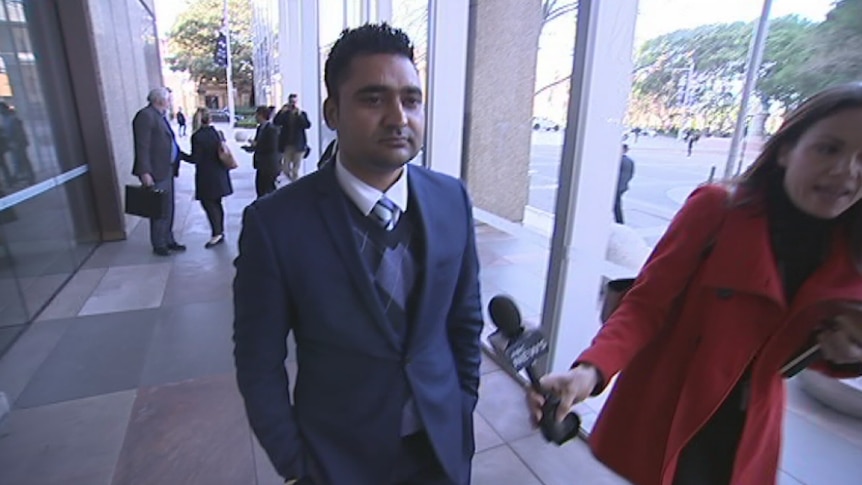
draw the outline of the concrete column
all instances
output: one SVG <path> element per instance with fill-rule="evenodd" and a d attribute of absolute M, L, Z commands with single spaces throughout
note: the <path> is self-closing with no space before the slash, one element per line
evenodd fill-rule
<path fill-rule="evenodd" d="M 462 176 L 466 181 L 476 206 L 512 221 L 522 221 L 528 195 L 528 172 L 532 133 L 531 126 L 539 36 L 541 28 L 541 0 L 506 0 L 490 1 L 470 0 L 469 5 L 469 37 L 463 160 Z M 439 96 L 445 94 L 434 87 Z M 438 37 L 436 42 L 444 42 Z"/>
<path fill-rule="evenodd" d="M 579 7 L 568 119 L 566 128 L 550 262 L 542 325 L 551 343 L 550 365 L 555 371 L 567 369 L 580 352 L 588 346 L 599 326 L 597 301 L 602 278 L 606 267 L 605 256 L 612 224 L 612 205 L 621 152 L 622 123 L 632 83 L 632 57 L 634 33 L 638 2 L 630 0 L 579 0 Z"/>
<path fill-rule="evenodd" d="M 312 125 L 306 134 L 310 148 L 310 155 L 303 160 L 300 175 L 316 170 L 316 165 L 323 148 L 319 146 L 320 132 L 320 124 L 316 121 L 322 118 L 321 113 L 322 105 L 320 87 L 320 76 L 321 70 L 319 52 L 319 13 L 317 0 L 302 0 L 301 17 L 301 42 L 302 60 L 300 69 L 302 80 L 301 88 L 298 92 L 302 109 L 305 110 Z"/>
<path fill-rule="evenodd" d="M 290 93 L 298 93 L 301 108 L 306 111 L 312 126 L 307 132 L 311 153 L 304 161 L 300 170 L 300 175 L 315 169 L 320 152 L 319 141 L 319 124 L 321 105 L 319 75 L 320 71 L 319 60 L 319 22 L 317 0 L 285 0 L 280 5 L 279 39 L 280 51 L 279 69 L 282 80 L 282 90 L 284 99 L 279 100 L 275 103 L 278 108 L 285 103 Z"/>
<path fill-rule="evenodd" d="M 429 4 L 428 63 L 427 109 L 425 156 L 427 166 L 433 170 L 459 178 L 462 176 L 462 158 L 463 154 L 464 118 L 463 106 L 466 95 L 466 86 L 465 81 L 467 73 L 469 6 L 466 2 L 451 2 L 444 0 L 430 0 Z"/>

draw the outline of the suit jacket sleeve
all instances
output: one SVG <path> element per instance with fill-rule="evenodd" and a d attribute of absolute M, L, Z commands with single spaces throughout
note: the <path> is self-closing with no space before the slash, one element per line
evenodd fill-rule
<path fill-rule="evenodd" d="M 583 362 L 595 366 L 599 371 L 603 381 L 593 393 L 598 394 L 613 376 L 625 367 L 636 354 L 648 344 L 666 322 L 679 295 L 684 291 L 703 260 L 704 251 L 715 237 L 727 211 L 727 192 L 723 187 L 705 186 L 694 191 L 672 222 L 646 263 L 632 288 L 625 296 L 617 309 L 595 337 L 590 347 L 579 356 L 575 364 Z"/>
<path fill-rule="evenodd" d="M 133 120 L 133 133 L 135 154 L 134 159 L 133 175 L 139 176 L 145 174 L 153 174 L 153 166 L 151 158 L 152 125 L 150 117 L 143 111 L 137 113 Z"/>
<path fill-rule="evenodd" d="M 243 226 L 239 241 L 239 255 L 235 261 L 236 273 L 233 286 L 235 314 L 234 325 L 234 353 L 238 384 L 252 429 L 278 472 L 285 478 L 295 478 L 304 476 L 303 445 L 296 422 L 289 392 L 289 382 L 284 363 L 287 354 L 286 339 L 291 328 L 284 279 L 275 256 L 275 252 L 256 207 L 252 205 L 244 211 Z"/>
<path fill-rule="evenodd" d="M 479 369 L 481 359 L 480 336 L 483 324 L 480 295 L 479 272 L 479 262 L 476 248 L 475 231 L 470 200 L 465 189 L 460 185 L 466 213 L 465 219 L 467 235 L 459 276 L 447 322 L 449 338 L 454 356 L 461 388 L 469 400 L 469 405 L 474 408 L 478 397 Z"/>
<path fill-rule="evenodd" d="M 306 112 L 302 110 L 301 114 L 302 128 L 305 129 L 309 129 L 311 126 L 311 122 L 310 122 Z"/>

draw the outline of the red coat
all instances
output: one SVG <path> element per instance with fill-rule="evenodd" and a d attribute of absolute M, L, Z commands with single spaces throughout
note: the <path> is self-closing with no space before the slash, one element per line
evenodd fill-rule
<path fill-rule="evenodd" d="M 803 347 L 825 317 L 835 314 L 838 303 L 862 300 L 862 278 L 853 267 L 847 237 L 836 237 L 829 259 L 805 282 L 789 306 L 774 260 L 763 206 L 756 204 L 728 209 L 726 189 L 710 185 L 695 191 L 675 218 L 623 302 L 578 361 L 593 364 L 608 378 L 622 371 L 589 439 L 596 458 L 637 485 L 671 485 L 680 451 L 713 414 L 750 364 L 751 388 L 747 416 L 734 465 L 732 485 L 762 485 L 775 483 L 779 460 L 785 392 L 779 369 Z M 705 260 L 702 253 L 712 240 L 715 245 Z M 684 291 L 688 295 L 675 306 L 674 299 Z"/>

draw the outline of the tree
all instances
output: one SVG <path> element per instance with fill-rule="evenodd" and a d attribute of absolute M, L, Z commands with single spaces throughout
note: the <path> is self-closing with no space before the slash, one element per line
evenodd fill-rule
<path fill-rule="evenodd" d="M 796 100 L 804 99 L 829 86 L 862 79 L 862 6 L 862 0 L 839 0 L 829 14 L 825 21 L 817 26 L 811 38 L 796 84 L 799 94 Z"/>
<path fill-rule="evenodd" d="M 223 0 L 193 0 L 185 11 L 180 15 L 168 35 L 168 52 L 167 63 L 173 71 L 188 71 L 196 81 L 211 80 L 220 83 L 226 82 L 226 69 L 214 63 L 214 54 L 217 37 L 222 25 Z M 233 80 L 236 87 L 253 88 L 253 66 L 252 9 L 250 0 L 229 0 L 232 71 Z"/>

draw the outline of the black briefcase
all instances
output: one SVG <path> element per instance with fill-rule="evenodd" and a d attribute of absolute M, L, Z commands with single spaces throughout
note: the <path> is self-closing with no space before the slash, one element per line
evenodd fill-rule
<path fill-rule="evenodd" d="M 149 187 L 132 185 L 126 185 L 125 190 L 126 203 L 125 206 L 125 213 L 151 219 L 161 219 L 166 212 L 167 202 L 167 195 L 165 191 L 160 190 Z"/>

